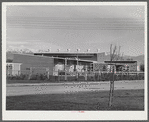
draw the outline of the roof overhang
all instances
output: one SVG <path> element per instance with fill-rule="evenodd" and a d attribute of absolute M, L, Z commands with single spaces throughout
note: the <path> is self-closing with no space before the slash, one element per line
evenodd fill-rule
<path fill-rule="evenodd" d="M 136 63 L 138 61 L 103 61 L 106 63 Z"/>

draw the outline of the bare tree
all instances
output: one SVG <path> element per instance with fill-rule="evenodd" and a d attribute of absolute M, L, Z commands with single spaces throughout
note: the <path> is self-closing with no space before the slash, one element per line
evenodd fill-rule
<path fill-rule="evenodd" d="M 119 51 L 118 49 L 116 56 L 117 54 L 116 61 L 119 60 L 120 60 L 120 50 L 121 46 L 119 46 Z"/>
<path fill-rule="evenodd" d="M 25 48 L 27 49 L 13 49 L 9 50 L 8 48 L 7 53 L 19 53 L 32 54 L 33 52 L 29 49 Z"/>
<path fill-rule="evenodd" d="M 122 61 L 123 59 L 123 57 L 124 53 L 123 51 L 121 58 Z"/>
<path fill-rule="evenodd" d="M 113 100 L 114 90 L 114 73 L 115 65 L 112 64 L 112 61 L 116 60 L 116 61 L 120 59 L 120 48 L 121 48 L 119 45 L 119 49 L 117 52 L 117 48 L 116 44 L 112 50 L 112 43 L 110 46 L 110 73 L 111 73 L 110 77 L 111 75 L 110 80 L 110 87 L 109 102 L 109 108 L 111 108 Z"/>

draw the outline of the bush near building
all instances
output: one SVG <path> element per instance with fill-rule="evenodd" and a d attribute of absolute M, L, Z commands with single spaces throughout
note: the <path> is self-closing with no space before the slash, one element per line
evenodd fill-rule
<path fill-rule="evenodd" d="M 144 64 L 140 64 L 140 71 L 144 72 Z"/>
<path fill-rule="evenodd" d="M 63 75 L 55 76 L 51 75 L 50 74 L 48 78 L 46 74 L 31 74 L 33 75 L 25 74 L 20 74 L 22 75 L 11 76 L 13 75 L 8 75 L 7 78 L 7 83 L 11 83 L 11 81 L 20 82 L 20 80 L 27 81 L 31 83 L 35 81 L 38 82 L 38 81 L 47 82 L 61 82 L 65 81 L 65 76 Z M 144 80 L 144 73 L 120 73 L 122 74 L 118 73 L 120 74 L 114 74 L 114 81 L 127 80 Z M 110 73 L 101 73 L 100 75 L 96 74 L 92 76 L 87 76 L 87 81 L 110 81 L 112 79 L 113 81 L 113 76 L 110 75 Z M 74 81 L 84 81 L 84 82 L 86 81 L 84 76 L 78 76 L 78 80 L 76 77 L 77 76 L 68 76 L 66 82 L 71 81 L 69 82 Z"/>

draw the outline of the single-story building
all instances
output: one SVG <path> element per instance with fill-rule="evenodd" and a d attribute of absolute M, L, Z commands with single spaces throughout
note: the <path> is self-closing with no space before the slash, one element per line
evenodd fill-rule
<path fill-rule="evenodd" d="M 9 67 L 7 69 L 8 74 L 14 75 L 25 74 L 47 73 L 48 71 L 49 75 L 57 75 L 58 73 L 58 71 L 63 71 L 65 70 L 64 66 L 66 65 L 72 72 L 76 70 L 78 71 L 81 70 L 81 71 L 85 70 L 84 68 L 90 69 L 90 64 L 94 62 L 94 61 L 83 60 L 70 58 L 63 58 L 55 57 L 43 56 L 27 54 L 11 54 L 11 61 L 12 59 L 11 63 L 9 62 L 7 62 L 7 66 L 10 67 L 11 66 L 11 72 Z M 8 59 L 10 56 L 8 56 L 10 54 L 7 54 L 7 55 Z M 19 72 L 18 74 L 14 72 Z"/>
<path fill-rule="evenodd" d="M 105 71 L 109 70 L 111 64 L 115 65 L 115 69 L 118 73 L 118 71 L 123 71 L 136 72 L 137 70 L 137 61 L 104 61 L 104 63 L 93 60 L 84 60 L 79 58 L 73 57 L 66 57 L 68 55 L 62 55 L 65 56 L 64 58 L 58 56 L 56 57 L 51 57 L 48 55 L 43 55 L 25 54 L 7 54 L 7 74 L 13 75 L 26 74 L 41 74 L 47 73 L 50 75 L 58 75 L 60 71 L 62 73 L 66 72 L 65 71 L 65 70 L 69 70 L 69 72 L 73 72 L 76 71 L 80 72 L 89 71 L 95 71 L 96 69 L 98 70 Z M 70 53 L 69 55 L 71 56 Z M 59 54 L 61 55 L 63 54 Z M 74 55 L 73 53 L 72 55 Z M 81 54 L 80 55 L 81 57 Z"/>
<path fill-rule="evenodd" d="M 133 72 L 137 72 L 137 61 L 105 61 L 105 63 L 110 65 L 111 63 L 115 65 L 116 69 L 116 71 L 124 71 Z"/>
<path fill-rule="evenodd" d="M 45 56 L 52 57 L 67 58 L 74 58 L 72 59 L 79 58 L 81 60 L 96 61 L 102 63 L 104 63 L 105 59 L 105 52 L 71 52 L 67 51 L 69 52 L 46 52 L 34 53 L 34 55 Z"/>

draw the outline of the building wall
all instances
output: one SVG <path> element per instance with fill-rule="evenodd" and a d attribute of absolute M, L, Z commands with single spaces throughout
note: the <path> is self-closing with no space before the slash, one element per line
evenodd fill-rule
<path fill-rule="evenodd" d="M 15 54 L 10 53 L 6 53 L 6 61 L 9 60 L 13 60 L 14 57 L 12 56 Z"/>
<path fill-rule="evenodd" d="M 137 61 L 136 63 L 132 63 L 128 64 L 129 66 L 130 73 L 131 72 L 136 72 L 137 70 Z"/>
<path fill-rule="evenodd" d="M 135 63 L 118 63 L 120 66 L 120 64 L 126 66 L 124 67 L 129 66 L 129 72 L 137 72 L 137 62 Z"/>
<path fill-rule="evenodd" d="M 39 69 L 37 70 L 43 70 L 43 68 L 44 66 L 46 71 L 46 68 L 49 68 L 49 73 L 52 74 L 53 72 L 54 61 L 53 58 L 43 57 L 41 56 L 27 55 L 14 54 L 13 62 L 18 63 L 22 63 L 21 68 L 22 73 L 23 71 L 25 72 L 30 71 L 30 68 L 36 68 L 36 70 Z M 41 66 L 41 69 L 40 68 Z"/>
<path fill-rule="evenodd" d="M 20 69 L 21 63 L 6 63 L 6 74 L 9 75 L 19 75 L 20 73 Z"/>
<path fill-rule="evenodd" d="M 97 61 L 101 63 L 104 63 L 105 59 L 105 52 L 101 53 L 98 53 L 97 56 Z"/>
<path fill-rule="evenodd" d="M 104 59 L 103 59 L 105 55 L 105 53 L 91 53 L 91 56 L 89 56 L 90 53 L 87 54 L 87 53 L 82 54 L 84 53 L 80 54 L 78 54 L 78 58 L 82 60 L 86 60 L 97 61 L 102 61 L 103 63 Z M 63 53 L 57 54 L 53 53 L 47 54 L 49 53 L 45 54 L 43 52 L 43 55 L 48 56 L 59 57 L 64 58 L 68 58 L 66 57 L 71 58 L 77 57 L 77 53 L 74 53 L 70 54 L 72 53 L 64 54 Z M 36 53 L 33 55 L 42 55 L 42 53 Z"/>
<path fill-rule="evenodd" d="M 97 61 L 97 54 L 91 57 L 79 57 L 79 59 L 84 60 Z"/>
<path fill-rule="evenodd" d="M 129 72 L 137 72 L 137 62 L 133 63 L 121 63 L 125 66 L 129 66 Z"/>

